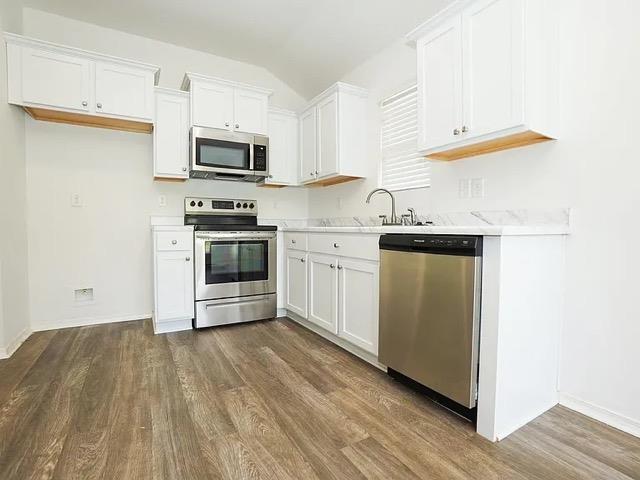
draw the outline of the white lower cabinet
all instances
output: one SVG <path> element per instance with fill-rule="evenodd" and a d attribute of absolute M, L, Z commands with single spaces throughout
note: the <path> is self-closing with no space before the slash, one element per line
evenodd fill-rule
<path fill-rule="evenodd" d="M 379 267 L 377 263 L 368 261 L 347 259 L 340 259 L 338 265 L 339 304 L 338 309 L 339 335 L 350 342 L 367 351 L 376 355 L 378 350 L 378 303 Z"/>
<path fill-rule="evenodd" d="M 286 273 L 286 308 L 300 316 L 307 319 L 308 289 L 307 256 L 306 252 L 292 250 L 288 250 L 286 254 L 286 265 L 285 269 Z"/>
<path fill-rule="evenodd" d="M 154 257 L 154 310 L 153 321 L 155 333 L 163 333 L 191 328 L 191 321 L 194 316 L 194 282 L 193 259 L 193 246 L 192 233 L 183 227 L 176 227 L 175 231 L 165 230 L 153 232 Z"/>
<path fill-rule="evenodd" d="M 369 245 L 368 238 L 361 242 L 361 255 L 367 259 L 319 252 L 325 243 L 335 250 L 341 250 L 343 246 L 347 255 L 357 254 L 349 248 L 349 235 L 339 235 L 292 233 L 286 233 L 285 238 L 289 247 L 295 245 L 296 249 L 288 248 L 286 258 L 286 308 L 290 311 L 343 340 L 367 352 L 377 356 L 378 350 L 378 332 L 379 264 L 377 260 L 377 237 L 371 235 L 371 241 L 375 244 L 375 248 Z M 309 252 L 302 251 L 308 245 Z"/>
<path fill-rule="evenodd" d="M 311 253 L 309 257 L 309 321 L 337 335 L 338 331 L 337 313 L 338 307 L 337 303 L 338 291 L 337 261 L 335 257 Z"/>

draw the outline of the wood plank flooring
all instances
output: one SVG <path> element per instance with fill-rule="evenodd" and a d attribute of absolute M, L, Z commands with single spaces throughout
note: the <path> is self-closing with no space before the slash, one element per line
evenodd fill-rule
<path fill-rule="evenodd" d="M 235 326 L 154 336 L 150 320 L 36 333 L 8 360 L 0 361 L 0 479 L 157 479 L 311 479 L 514 479 L 640 479 L 640 440 L 558 406 L 500 443 L 493 444 L 476 435 L 471 425 L 325 340 L 290 321 L 281 319 Z"/>

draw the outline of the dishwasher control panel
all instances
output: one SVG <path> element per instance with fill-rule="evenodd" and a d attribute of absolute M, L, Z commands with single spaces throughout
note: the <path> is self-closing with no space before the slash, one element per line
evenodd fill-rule
<path fill-rule="evenodd" d="M 482 237 L 478 236 L 438 235 L 393 234 L 381 235 L 379 245 L 381 249 L 430 252 L 435 253 L 451 253 L 455 255 L 482 256 Z"/>

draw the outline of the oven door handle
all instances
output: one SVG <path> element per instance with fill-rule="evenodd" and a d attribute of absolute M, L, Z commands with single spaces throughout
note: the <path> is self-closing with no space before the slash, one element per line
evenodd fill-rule
<path fill-rule="evenodd" d="M 195 233 L 195 239 L 211 240 L 215 240 L 226 241 L 236 239 L 245 241 L 248 240 L 267 240 L 276 238 L 275 232 L 269 232 L 271 233 L 259 234 L 254 234 L 256 233 L 246 235 L 239 233 L 227 234 L 229 235 L 211 234 Z"/>

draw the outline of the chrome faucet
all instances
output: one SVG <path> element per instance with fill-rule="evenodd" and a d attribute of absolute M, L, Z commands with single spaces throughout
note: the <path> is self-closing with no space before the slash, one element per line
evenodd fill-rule
<path fill-rule="evenodd" d="M 398 220 L 396 213 L 395 204 L 395 199 L 393 195 L 389 190 L 382 188 L 377 188 L 370 192 L 366 200 L 366 203 L 369 204 L 372 196 L 377 193 L 387 193 L 391 198 L 391 216 L 389 221 L 386 220 L 386 217 L 383 217 L 383 225 L 398 225 L 402 224 Z"/>

